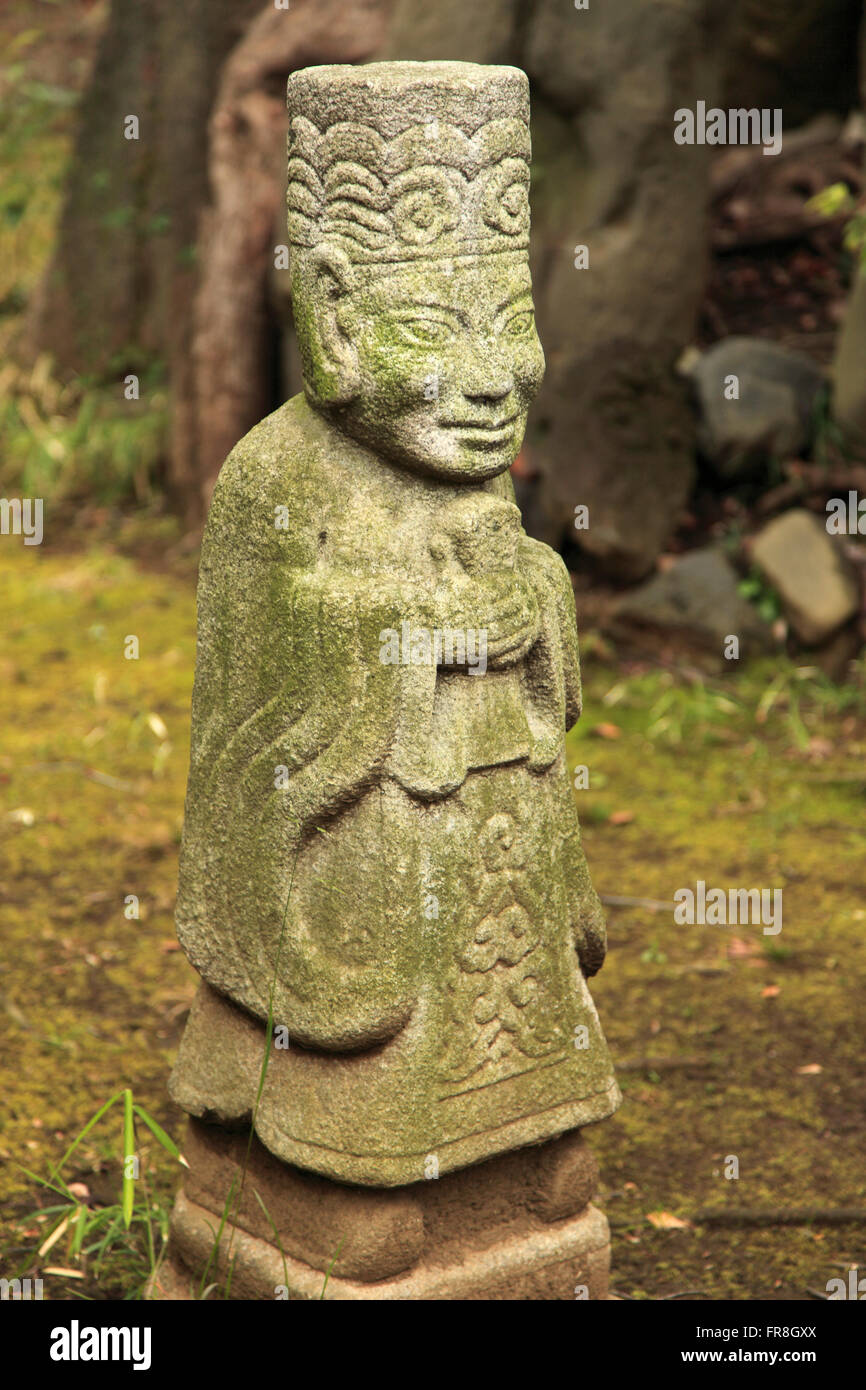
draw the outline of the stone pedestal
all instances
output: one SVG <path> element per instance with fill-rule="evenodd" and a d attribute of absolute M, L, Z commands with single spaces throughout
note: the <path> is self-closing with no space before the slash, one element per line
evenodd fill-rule
<path fill-rule="evenodd" d="M 215 1239 L 233 1182 L 237 1193 L 248 1144 L 248 1136 L 191 1120 L 185 1152 L 191 1168 L 172 1215 L 169 1254 L 152 1289 L 153 1298 L 197 1298 L 203 1278 L 224 1288 L 229 1261 L 233 1261 L 232 1299 L 321 1299 L 355 1300 L 553 1300 L 607 1297 L 610 1236 L 605 1215 L 590 1203 L 596 1187 L 596 1163 L 579 1131 L 436 1178 L 399 1188 L 375 1189 L 347 1186 L 278 1161 L 254 1138 L 233 1234 L 227 1222 L 215 1257 Z"/>

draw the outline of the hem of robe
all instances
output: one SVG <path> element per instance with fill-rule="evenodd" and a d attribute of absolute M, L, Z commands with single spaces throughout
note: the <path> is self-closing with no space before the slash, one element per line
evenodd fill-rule
<path fill-rule="evenodd" d="M 264 1030 L 260 1022 L 202 982 L 169 1084 L 170 1095 L 181 1108 L 198 1119 L 235 1128 L 250 1123 L 255 1111 L 255 1132 L 265 1147 L 278 1159 L 338 1181 L 369 1186 L 402 1186 L 427 1179 L 432 1155 L 441 1175 L 606 1119 L 614 1113 L 622 1099 L 603 1040 L 604 1057 L 593 1088 L 575 1095 L 574 1057 L 567 1053 L 532 1063 L 495 1080 L 490 1086 L 443 1094 L 425 1103 L 430 1119 L 418 1129 L 419 1106 L 405 1075 L 382 1072 L 382 1047 L 365 1054 L 309 1053 L 300 1048 L 272 1052 L 261 1097 L 256 1101 L 262 1065 Z M 507 1094 L 510 1082 L 517 1113 L 494 1124 L 484 1122 L 484 1091 Z M 355 1076 L 355 1114 L 350 1118 L 340 1103 L 342 1084 L 358 1062 L 371 1074 Z M 381 1145 L 363 1141 L 364 1120 L 372 1120 L 384 1140 Z M 324 1142 L 312 1134 L 324 1128 L 346 1143 Z M 362 1114 L 366 1101 L 372 1103 L 370 1116 Z M 377 1124 L 371 1110 L 380 1111 Z"/>

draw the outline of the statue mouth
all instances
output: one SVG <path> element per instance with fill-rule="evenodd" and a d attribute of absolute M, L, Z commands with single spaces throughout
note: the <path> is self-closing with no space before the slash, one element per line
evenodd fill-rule
<path fill-rule="evenodd" d="M 451 420 L 444 422 L 444 427 L 461 436 L 466 443 L 489 447 L 506 442 L 518 417 L 516 413 L 504 419 L 497 421 L 473 420 Z"/>
<path fill-rule="evenodd" d="M 518 418 L 518 413 L 516 412 L 509 416 L 497 421 L 481 420 L 447 420 L 443 422 L 445 427 L 475 430 L 499 431 L 509 426 Z"/>

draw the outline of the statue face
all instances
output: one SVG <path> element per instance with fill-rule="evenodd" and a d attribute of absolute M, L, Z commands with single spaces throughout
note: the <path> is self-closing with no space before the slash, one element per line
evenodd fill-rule
<path fill-rule="evenodd" d="M 355 398 L 338 410 L 340 428 L 375 450 L 416 471 L 456 479 L 485 479 L 510 467 L 522 444 L 528 408 L 536 393 L 544 371 L 544 358 L 535 327 L 528 262 L 520 252 L 398 265 L 357 268 L 355 285 L 336 311 L 336 323 L 356 355 L 359 385 Z"/>

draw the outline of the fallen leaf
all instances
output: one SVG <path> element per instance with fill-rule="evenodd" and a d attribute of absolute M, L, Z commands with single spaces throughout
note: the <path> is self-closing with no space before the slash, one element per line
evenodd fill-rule
<path fill-rule="evenodd" d="M 604 722 L 595 726 L 590 732 L 602 738 L 611 740 L 620 738 L 622 730 L 614 724 Z"/>
<path fill-rule="evenodd" d="M 90 1190 L 86 1183 L 75 1181 L 68 1184 L 68 1189 L 71 1194 L 82 1201 L 88 1201 L 90 1197 Z"/>
<path fill-rule="evenodd" d="M 756 943 L 734 936 L 727 941 L 727 953 L 730 958 L 745 958 L 760 955 L 761 951 L 761 947 Z"/>
<path fill-rule="evenodd" d="M 805 752 L 808 758 L 813 761 L 819 761 L 830 757 L 834 751 L 834 747 L 831 741 L 821 737 L 815 736 L 809 739 Z"/>
<path fill-rule="evenodd" d="M 691 1227 L 692 1223 L 687 1220 L 682 1219 L 667 1211 L 661 1211 L 648 1214 L 647 1217 L 648 1222 L 658 1229 L 686 1229 Z"/>
<path fill-rule="evenodd" d="M 610 824 L 615 825 L 621 825 L 631 823 L 635 818 L 635 812 L 627 810 L 612 812 L 608 819 Z"/>
<path fill-rule="evenodd" d="M 803 1075 L 813 1075 L 821 1073 L 823 1070 L 822 1064 L 812 1063 L 803 1066 L 796 1069 L 796 1074 Z"/>
<path fill-rule="evenodd" d="M 761 992 L 761 998 L 775 998 L 781 993 L 781 987 L 777 985 L 767 985 Z"/>

